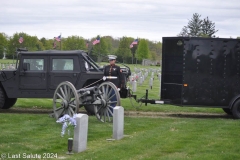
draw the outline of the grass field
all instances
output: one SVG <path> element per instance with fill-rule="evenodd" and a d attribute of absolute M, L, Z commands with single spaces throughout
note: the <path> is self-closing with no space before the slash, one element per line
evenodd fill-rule
<path fill-rule="evenodd" d="M 54 119 L 50 118 L 44 114 L 1 114 L 0 151 L 0 155 L 8 154 L 10 156 L 20 154 L 22 160 L 24 155 L 37 154 L 43 156 L 47 153 L 53 153 L 59 159 L 82 159 L 86 160 L 95 159 L 122 159 L 126 160 L 153 159 L 177 159 L 181 160 L 190 159 L 213 159 L 217 160 L 222 159 L 240 159 L 238 143 L 240 143 L 239 136 L 240 128 L 238 128 L 240 121 L 224 118 L 193 118 L 181 117 L 177 118 L 172 117 L 166 118 L 141 118 L 125 117 L 125 121 L 124 132 L 126 136 L 122 140 L 114 141 L 109 141 L 105 140 L 112 137 L 112 123 L 101 123 L 95 119 L 92 115 L 89 119 L 88 139 L 87 150 L 81 153 L 70 155 L 66 155 L 67 149 L 67 136 L 63 137 L 60 136 L 61 129 L 61 125 L 56 123 Z"/>
<path fill-rule="evenodd" d="M 87 150 L 81 153 L 76 153 L 72 155 L 66 155 L 67 149 L 67 136 L 63 137 L 60 136 L 61 128 L 61 124 L 57 124 L 53 118 L 49 118 L 48 114 L 4 113 L 0 112 L 0 125 L 1 129 L 0 136 L 0 160 L 5 155 L 9 156 L 8 159 L 13 159 L 14 156 L 20 156 L 20 159 L 27 159 L 23 157 L 32 154 L 41 156 L 42 160 L 47 153 L 51 153 L 59 159 L 82 159 L 86 160 L 95 159 L 125 159 L 123 160 L 156 159 L 195 159 L 199 160 L 206 159 L 240 159 L 238 143 L 240 142 L 238 133 L 240 132 L 239 125 L 240 121 L 234 120 L 228 116 L 219 108 L 182 107 L 167 105 L 148 104 L 148 106 L 143 105 L 138 108 L 132 107 L 129 99 L 121 99 L 122 105 L 126 111 L 132 111 L 155 112 L 166 114 L 172 113 L 174 116 L 157 116 L 153 118 L 147 117 L 131 117 L 125 116 L 124 125 L 124 134 L 128 136 L 118 141 L 109 141 L 105 140 L 112 137 L 112 123 L 100 123 L 94 116 L 89 116 L 89 125 Z M 52 99 L 28 99 L 19 99 L 13 108 L 51 109 L 52 107 Z M 160 84 L 155 73 L 154 86 L 152 91 L 148 85 L 150 75 L 142 86 L 138 86 L 136 93 L 139 99 L 145 94 L 145 90 L 149 88 L 149 99 L 159 99 L 159 90 Z M 144 68 L 139 65 L 129 65 L 133 72 L 135 68 Z M 211 114 L 215 114 L 220 116 L 211 116 Z M 157 68 L 152 66 L 150 68 Z M 187 114 L 193 114 L 190 116 Z"/>

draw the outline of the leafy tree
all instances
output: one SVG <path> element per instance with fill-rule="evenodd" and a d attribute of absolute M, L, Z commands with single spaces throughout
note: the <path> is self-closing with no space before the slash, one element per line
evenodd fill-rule
<path fill-rule="evenodd" d="M 41 41 L 40 42 L 36 36 L 31 36 L 27 34 L 22 32 L 23 33 L 15 33 L 9 40 L 7 54 L 7 58 L 15 58 L 15 52 L 17 48 L 25 48 L 29 50 L 30 51 L 34 51 L 43 50 L 45 49 Z M 19 39 L 21 35 L 23 38 L 23 42 L 21 43 L 19 43 Z"/>
<path fill-rule="evenodd" d="M 117 54 L 119 60 L 120 62 L 120 58 L 124 64 L 124 61 L 127 61 L 127 59 L 131 58 L 132 55 L 131 52 L 129 45 L 131 44 L 131 38 L 126 37 L 122 37 L 120 40 L 119 46 L 116 52 L 116 56 Z"/>
<path fill-rule="evenodd" d="M 0 59 L 4 58 L 3 57 L 3 53 L 6 52 L 8 45 L 7 35 L 4 33 L 0 33 Z"/>
<path fill-rule="evenodd" d="M 151 60 L 156 61 L 158 59 L 157 54 L 155 51 L 149 51 L 150 55 L 149 56 Z"/>
<path fill-rule="evenodd" d="M 149 52 L 148 41 L 145 39 L 141 39 L 139 42 L 137 51 L 136 58 L 141 61 L 144 59 L 150 58 L 149 57 Z"/>
<path fill-rule="evenodd" d="M 61 40 L 62 49 L 65 50 L 86 50 L 86 46 L 85 41 L 82 37 L 76 36 L 68 36 L 70 37 Z"/>
<path fill-rule="evenodd" d="M 132 56 L 132 65 L 136 57 L 136 53 L 138 46 L 138 44 L 135 44 L 135 46 L 134 44 L 132 48 L 130 48 L 131 52 Z M 130 45 L 134 40 L 134 38 L 130 38 L 131 42 L 129 44 L 129 48 L 130 46 Z"/>
<path fill-rule="evenodd" d="M 100 39 L 102 40 L 103 38 L 106 43 L 107 48 L 107 52 L 108 54 L 112 54 L 114 51 L 112 43 L 113 39 L 111 36 L 105 36 Z"/>
<path fill-rule="evenodd" d="M 47 40 L 47 39 L 43 37 L 43 38 L 40 39 L 41 43 L 42 43 L 45 50 L 49 50 L 53 49 L 53 42 L 54 40 L 53 39 Z"/>
<path fill-rule="evenodd" d="M 160 61 L 162 54 L 162 43 L 160 42 L 156 42 L 148 41 L 149 46 L 150 56 L 151 60 L 155 60 Z"/>
<path fill-rule="evenodd" d="M 100 38 L 100 43 L 94 45 L 90 44 L 91 49 L 90 54 L 93 59 L 98 61 L 98 62 L 102 61 L 102 60 L 108 53 L 106 40 L 104 38 Z M 97 39 L 95 38 L 91 40 L 91 43 Z M 97 38 L 100 37 L 98 34 Z"/>

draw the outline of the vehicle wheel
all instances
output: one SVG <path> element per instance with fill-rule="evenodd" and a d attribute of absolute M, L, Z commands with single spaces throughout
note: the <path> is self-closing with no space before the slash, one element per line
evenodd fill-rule
<path fill-rule="evenodd" d="M 227 108 L 222 108 L 224 112 L 228 114 L 228 115 L 232 115 L 232 113 L 231 109 Z"/>
<path fill-rule="evenodd" d="M 107 121 L 111 122 L 113 117 L 113 109 L 115 106 L 119 106 L 121 105 L 120 100 L 120 96 L 119 92 L 114 84 L 110 82 L 103 82 L 103 83 L 99 85 L 99 98 L 102 102 L 102 104 L 100 105 L 94 105 L 94 108 L 95 114 L 98 120 L 103 121 L 101 122 L 105 122 Z"/>
<path fill-rule="evenodd" d="M 232 108 L 232 113 L 234 118 L 236 119 L 240 119 L 240 99 L 238 100 L 237 100 L 234 104 Z"/>
<path fill-rule="evenodd" d="M 56 119 L 60 118 L 61 117 L 66 114 L 67 114 L 72 117 L 78 111 L 79 107 L 79 97 L 77 92 L 73 84 L 69 82 L 66 81 L 59 84 L 55 91 L 53 99 L 53 111 Z"/>
<path fill-rule="evenodd" d="M 2 88 L 0 86 L 0 109 L 3 109 L 5 102 L 5 97 L 6 97 Z"/>
<path fill-rule="evenodd" d="M 95 105 L 86 105 L 88 106 L 84 106 L 85 110 L 87 111 L 89 115 L 95 115 L 94 106 Z"/>
<path fill-rule="evenodd" d="M 18 98 L 6 98 L 5 101 L 5 103 L 2 109 L 9 109 L 10 108 L 16 103 L 17 99 Z"/>

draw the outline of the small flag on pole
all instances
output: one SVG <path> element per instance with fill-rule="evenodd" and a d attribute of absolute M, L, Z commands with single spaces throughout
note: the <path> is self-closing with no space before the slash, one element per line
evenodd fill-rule
<path fill-rule="evenodd" d="M 19 40 L 18 40 L 20 44 L 23 43 L 24 40 L 22 36 L 20 36 Z"/>
<path fill-rule="evenodd" d="M 56 41 L 57 40 L 59 43 L 61 40 L 61 35 L 57 36 L 59 37 L 54 37 Z"/>
<path fill-rule="evenodd" d="M 96 40 L 93 41 L 92 44 L 95 45 L 99 43 L 100 43 L 100 37 L 97 37 Z"/>
<path fill-rule="evenodd" d="M 56 41 L 54 41 L 53 45 L 53 49 L 57 48 L 56 47 Z"/>
<path fill-rule="evenodd" d="M 87 49 L 89 45 L 89 41 L 87 41 L 86 43 L 86 47 Z"/>
<path fill-rule="evenodd" d="M 133 45 L 138 44 L 138 39 L 136 39 L 130 44 L 130 48 L 134 47 L 133 46 Z"/>

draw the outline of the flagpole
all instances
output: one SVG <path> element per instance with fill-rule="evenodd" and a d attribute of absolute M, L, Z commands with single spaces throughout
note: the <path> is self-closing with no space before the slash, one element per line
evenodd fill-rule
<path fill-rule="evenodd" d="M 100 43 L 99 45 L 98 49 L 99 47 L 98 56 L 98 62 L 100 66 Z"/>
<path fill-rule="evenodd" d="M 62 41 L 62 36 L 60 32 L 60 38 L 61 36 L 60 43 L 60 50 L 62 50 L 61 46 L 63 45 L 61 45 Z"/>

